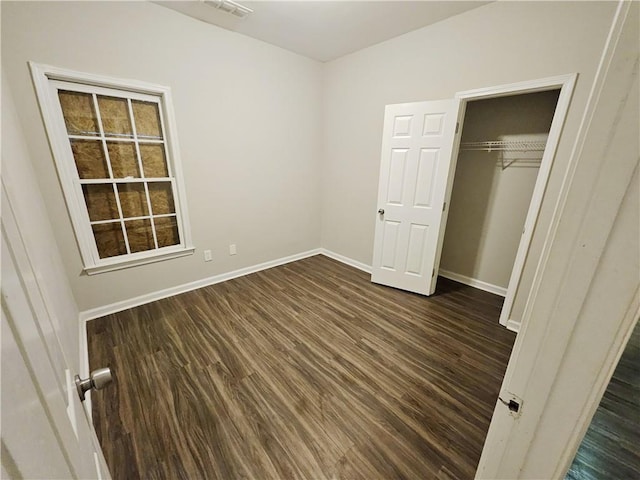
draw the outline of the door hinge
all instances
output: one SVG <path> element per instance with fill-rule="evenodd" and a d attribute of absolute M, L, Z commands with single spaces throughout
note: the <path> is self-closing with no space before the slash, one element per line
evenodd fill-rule
<path fill-rule="evenodd" d="M 442 210 L 444 212 L 446 208 L 447 204 L 447 202 L 444 202 Z"/>
<path fill-rule="evenodd" d="M 457 134 L 459 130 L 459 122 L 456 123 L 455 133 Z"/>
<path fill-rule="evenodd" d="M 435 268 L 433 268 L 432 271 L 432 277 L 436 276 L 435 275 Z"/>

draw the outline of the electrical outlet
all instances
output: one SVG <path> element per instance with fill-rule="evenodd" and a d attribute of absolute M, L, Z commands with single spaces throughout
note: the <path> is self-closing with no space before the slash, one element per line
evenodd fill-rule
<path fill-rule="evenodd" d="M 232 255 L 236 255 L 237 253 L 236 244 L 230 244 L 229 249 L 229 254 Z"/>
<path fill-rule="evenodd" d="M 204 250 L 204 261 L 207 262 L 211 261 L 212 259 L 212 255 L 211 250 Z"/>

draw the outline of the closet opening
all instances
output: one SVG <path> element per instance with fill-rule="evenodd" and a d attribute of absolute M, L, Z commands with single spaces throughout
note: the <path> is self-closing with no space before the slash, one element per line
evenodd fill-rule
<path fill-rule="evenodd" d="M 432 295 L 436 289 L 438 275 L 505 296 L 498 323 L 517 332 L 527 311 L 527 303 L 535 276 L 535 268 L 524 268 L 525 264 L 534 266 L 545 256 L 550 244 L 544 234 L 532 242 L 551 170 L 578 74 L 568 74 L 559 76 L 462 92 L 449 99 L 386 105 L 384 117 L 371 281 L 423 295 Z"/>
<path fill-rule="evenodd" d="M 545 90 L 520 93 L 510 93 L 489 98 L 461 99 L 461 119 L 457 127 L 461 130 L 456 158 L 454 148 L 453 177 L 440 264 L 439 275 L 505 297 L 500 323 L 517 332 L 533 278 L 522 278 L 524 261 L 528 254 L 535 255 L 540 252 L 529 252 L 531 238 L 559 135 L 559 128 L 556 123 L 557 135 L 550 139 L 550 132 L 556 118 L 561 89 L 555 86 Z"/>

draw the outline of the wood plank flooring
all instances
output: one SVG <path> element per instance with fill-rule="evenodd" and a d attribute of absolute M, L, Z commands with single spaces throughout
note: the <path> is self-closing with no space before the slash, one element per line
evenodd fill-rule
<path fill-rule="evenodd" d="M 567 480 L 631 479 L 640 479 L 640 323 L 637 323 L 610 381 L 566 477 Z"/>
<path fill-rule="evenodd" d="M 497 324 L 503 298 L 440 278 L 437 294 L 429 298 L 370 283 L 369 275 L 320 255 L 118 313 L 87 323 L 91 369 L 110 366 L 116 380 L 105 390 L 92 393 L 94 421 L 113 479 L 367 479 L 466 479 L 474 475 L 515 335 Z"/>

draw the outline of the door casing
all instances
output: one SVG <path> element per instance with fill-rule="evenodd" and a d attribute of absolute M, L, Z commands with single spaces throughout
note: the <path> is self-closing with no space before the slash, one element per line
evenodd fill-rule
<path fill-rule="evenodd" d="M 467 106 L 469 101 L 540 92 L 559 89 L 560 92 L 542 159 L 513 267 L 499 321 L 501 325 L 515 331 L 519 330 L 520 320 L 510 319 L 516 294 L 520 285 L 526 259 L 530 248 L 535 226 L 538 219 L 542 202 L 566 117 L 578 75 L 578 73 L 563 75 L 460 92 L 455 95 L 456 107 L 458 114 L 458 133 L 455 134 L 445 199 L 449 205 L 452 191 L 460 145 L 461 133 Z M 438 271 L 440 262 L 449 209 L 447 208 L 442 218 L 435 264 Z"/>
<path fill-rule="evenodd" d="M 497 400 L 475 478 L 564 478 L 640 313 L 640 281 L 637 276 L 624 272 L 627 283 L 621 284 L 621 270 L 630 266 L 629 248 L 612 248 L 608 241 L 616 235 L 632 238 L 637 253 L 637 236 L 631 228 L 634 223 L 620 224 L 620 214 L 629 192 L 637 187 L 639 162 L 637 136 L 638 122 L 638 20 L 640 9 L 638 3 L 620 0 L 613 18 L 570 156 L 548 231 L 544 233 L 544 244 L 523 317 L 522 330 L 517 337 L 501 388 L 501 395 L 514 394 L 523 399 L 521 414 L 516 418 Z M 605 296 L 598 296 L 599 288 L 608 290 Z"/>

